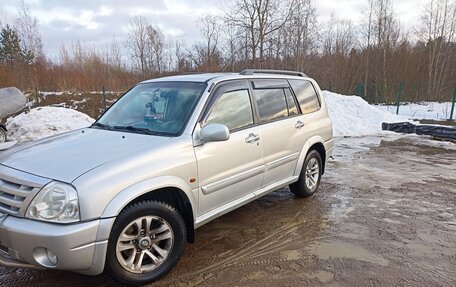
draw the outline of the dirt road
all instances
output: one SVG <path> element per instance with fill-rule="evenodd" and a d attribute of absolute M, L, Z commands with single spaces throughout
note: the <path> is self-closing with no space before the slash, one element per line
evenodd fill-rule
<path fill-rule="evenodd" d="M 437 142 L 415 136 L 391 137 L 339 138 L 333 161 L 330 162 L 322 181 L 321 189 L 315 196 L 305 199 L 295 199 L 287 189 L 279 190 L 210 223 L 197 230 L 195 244 L 188 245 L 183 258 L 173 271 L 154 286 L 385 286 L 456 286 L 456 144 Z M 52 286 L 64 284 L 68 286 L 113 286 L 113 282 L 106 276 L 88 277 L 65 272 L 45 271 L 41 272 L 0 268 L 0 286 Z"/>

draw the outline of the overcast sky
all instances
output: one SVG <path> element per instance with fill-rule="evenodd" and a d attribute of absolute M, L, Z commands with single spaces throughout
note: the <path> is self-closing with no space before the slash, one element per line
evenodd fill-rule
<path fill-rule="evenodd" d="M 233 0 L 116 0 L 24 0 L 30 8 L 31 14 L 38 19 L 45 51 L 50 55 L 57 56 L 59 48 L 63 42 L 67 46 L 78 39 L 96 47 L 100 47 L 111 41 L 114 36 L 122 45 L 126 39 L 128 21 L 132 16 L 141 15 L 148 17 L 152 23 L 160 28 L 166 36 L 176 36 L 185 39 L 187 43 L 199 38 L 199 31 L 196 22 L 203 14 L 220 14 L 220 8 Z M 324 23 L 334 14 L 336 18 L 351 19 L 356 25 L 360 20 L 362 12 L 367 6 L 367 0 L 316 0 L 315 2 L 320 23 Z M 405 27 L 410 27 L 419 20 L 419 16 L 426 0 L 392 0 L 398 18 Z M 0 0 L 0 20 L 3 24 L 13 22 L 17 16 L 21 0 Z"/>

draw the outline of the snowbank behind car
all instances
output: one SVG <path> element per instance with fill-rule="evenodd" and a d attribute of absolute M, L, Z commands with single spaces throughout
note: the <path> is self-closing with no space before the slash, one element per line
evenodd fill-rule
<path fill-rule="evenodd" d="M 25 112 L 7 120 L 6 126 L 8 130 L 9 138 L 18 141 L 23 141 L 34 140 L 81 128 L 90 126 L 95 120 L 83 113 L 70 109 L 58 107 L 39 107 L 32 109 L 26 113 Z"/>

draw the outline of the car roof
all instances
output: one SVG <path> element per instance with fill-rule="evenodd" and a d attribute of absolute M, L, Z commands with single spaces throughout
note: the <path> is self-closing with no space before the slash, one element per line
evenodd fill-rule
<path fill-rule="evenodd" d="M 176 81 L 199 82 L 208 82 L 213 81 L 217 82 L 226 80 L 239 79 L 265 79 L 269 78 L 282 79 L 311 79 L 307 77 L 280 74 L 266 73 L 245 74 L 237 73 L 193 73 L 191 74 L 186 74 L 170 76 L 163 77 L 152 79 L 146 80 L 140 83 L 164 82 L 165 81 Z"/>

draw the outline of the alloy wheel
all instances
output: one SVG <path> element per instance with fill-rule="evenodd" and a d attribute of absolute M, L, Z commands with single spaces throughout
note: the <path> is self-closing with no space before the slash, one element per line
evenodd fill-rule
<path fill-rule="evenodd" d="M 116 250 L 116 256 L 121 266 L 128 271 L 134 273 L 143 273 L 151 271 L 160 266 L 167 258 L 173 246 L 174 240 L 174 234 L 170 224 L 163 219 L 157 216 L 144 216 L 133 221 L 128 224 L 121 233 L 117 241 Z"/>
<path fill-rule="evenodd" d="M 316 158 L 311 158 L 308 162 L 306 167 L 305 178 L 306 185 L 309 190 L 311 190 L 317 185 L 320 174 L 320 169 L 318 161 Z"/>

